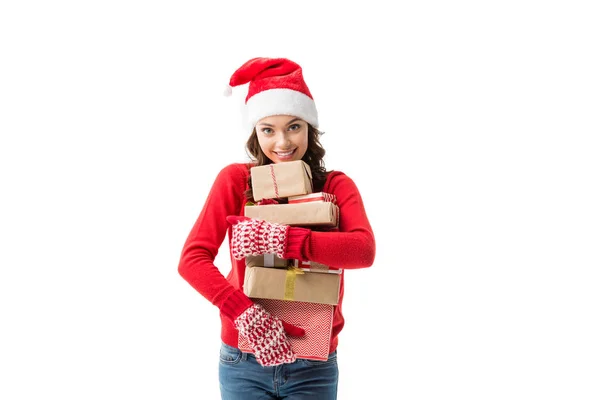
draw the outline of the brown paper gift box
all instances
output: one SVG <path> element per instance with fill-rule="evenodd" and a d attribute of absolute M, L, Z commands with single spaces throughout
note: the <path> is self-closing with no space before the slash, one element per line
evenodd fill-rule
<path fill-rule="evenodd" d="M 333 227 L 337 226 L 339 209 L 336 204 L 329 202 L 306 202 L 308 203 L 290 204 L 245 205 L 245 216 L 263 220 L 270 222 L 296 226 L 320 226 Z"/>
<path fill-rule="evenodd" d="M 291 266 L 292 260 L 284 259 L 278 257 L 274 254 L 263 254 L 265 255 L 249 256 L 245 257 L 245 263 L 247 267 L 286 267 Z"/>
<path fill-rule="evenodd" d="M 291 196 L 302 195 L 312 193 L 312 176 L 310 168 L 308 164 L 301 160 L 292 161 L 253 167 L 250 170 L 252 182 L 253 197 L 256 202 L 264 199 L 285 198 Z"/>
<path fill-rule="evenodd" d="M 276 299 L 281 300 L 296 301 L 335 305 L 338 304 L 341 276 L 337 274 L 317 273 L 298 271 L 297 269 L 283 268 L 246 267 L 244 285 L 244 293 L 251 298 Z"/>

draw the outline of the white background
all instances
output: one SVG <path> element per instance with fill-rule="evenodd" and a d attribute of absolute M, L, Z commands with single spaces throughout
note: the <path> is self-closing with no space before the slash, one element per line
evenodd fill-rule
<path fill-rule="evenodd" d="M 339 344 L 339 399 L 600 399 L 599 182 L 600 18 L 591 1 L 471 1 L 369 2 L 263 2 L 121 1 L 4 1 L 0 7 L 0 324 L 0 399 L 218 399 L 219 312 L 177 274 L 180 251 L 218 171 L 228 163 L 246 161 L 238 106 L 247 87 L 235 88 L 233 98 L 221 96 L 232 72 L 251 57 L 288 57 L 301 64 L 320 113 L 328 169 L 340 169 L 354 179 L 360 190 L 377 239 L 377 256 L 372 268 L 347 272 L 344 310 L 347 320 Z M 215 262 L 224 273 L 229 270 L 226 246 Z"/>

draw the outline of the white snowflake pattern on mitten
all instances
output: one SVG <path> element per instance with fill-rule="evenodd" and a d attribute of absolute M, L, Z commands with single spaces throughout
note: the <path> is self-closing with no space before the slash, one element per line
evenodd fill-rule
<path fill-rule="evenodd" d="M 259 363 L 264 366 L 273 366 L 285 363 L 293 363 L 296 359 L 296 355 L 293 351 L 285 333 L 282 321 L 278 318 L 270 314 L 261 305 L 255 304 L 241 314 L 234 322 L 241 335 L 249 342 Z"/>
<path fill-rule="evenodd" d="M 267 254 L 274 254 L 283 259 L 289 226 L 255 219 L 249 219 L 236 223 L 232 228 L 231 250 L 235 259 L 241 259 L 247 256 Z"/>

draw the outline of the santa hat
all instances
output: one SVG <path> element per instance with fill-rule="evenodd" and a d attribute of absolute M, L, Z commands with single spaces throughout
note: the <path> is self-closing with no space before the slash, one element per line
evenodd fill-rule
<path fill-rule="evenodd" d="M 252 130 L 260 119 L 274 115 L 291 115 L 302 119 L 316 128 L 318 127 L 318 115 L 314 100 L 303 78 L 301 67 L 297 63 L 285 58 L 252 58 L 233 73 L 225 93 L 230 96 L 232 87 L 249 83 L 245 104 L 246 122 L 250 131 Z"/>

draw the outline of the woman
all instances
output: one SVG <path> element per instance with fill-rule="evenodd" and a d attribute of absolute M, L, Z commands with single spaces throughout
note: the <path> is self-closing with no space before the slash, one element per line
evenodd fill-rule
<path fill-rule="evenodd" d="M 338 382 L 337 353 L 338 335 L 344 324 L 341 305 L 343 300 L 343 273 L 338 306 L 334 306 L 334 316 L 329 359 L 322 362 L 297 359 L 288 341 L 288 335 L 303 335 L 304 331 L 272 315 L 245 295 L 242 290 L 245 268 L 244 256 L 273 253 L 284 259 L 308 260 L 343 269 L 355 269 L 372 266 L 375 255 L 375 239 L 359 192 L 353 181 L 340 171 L 325 171 L 323 159 L 325 152 L 319 141 L 318 116 L 314 101 L 303 78 L 301 66 L 285 58 L 254 58 L 245 63 L 231 76 L 229 88 L 249 83 L 245 106 L 246 121 L 251 134 L 246 145 L 254 160 L 248 163 L 233 163 L 222 169 L 215 180 L 200 214 L 184 245 L 178 272 L 201 294 L 219 308 L 222 324 L 219 375 L 222 399 L 286 398 L 291 399 L 336 399 Z M 310 166 L 313 179 L 313 191 L 331 193 L 336 197 L 339 210 L 339 228 L 326 231 L 271 223 L 243 217 L 245 203 L 253 200 L 250 170 L 253 166 L 293 161 L 302 160 Z M 213 261 L 227 233 L 233 266 L 227 277 L 223 276 Z M 242 353 L 238 347 L 238 335 L 243 336 L 253 348 L 253 353 Z"/>

